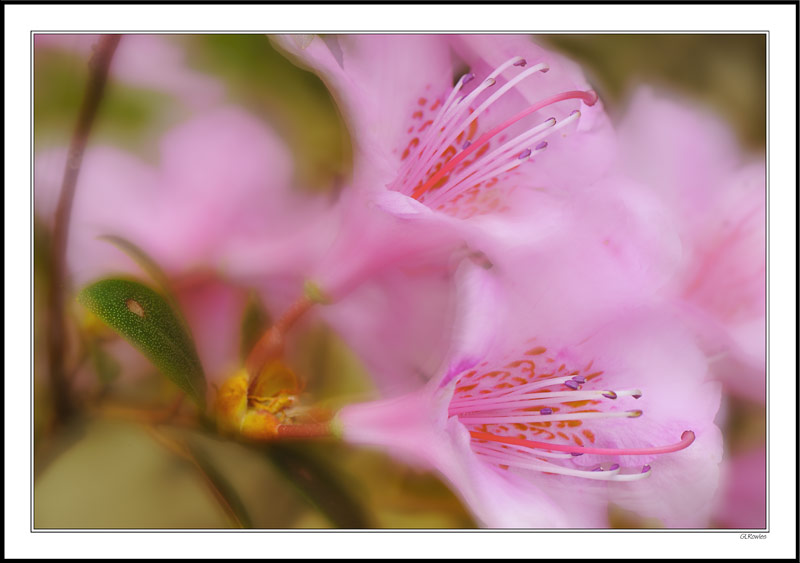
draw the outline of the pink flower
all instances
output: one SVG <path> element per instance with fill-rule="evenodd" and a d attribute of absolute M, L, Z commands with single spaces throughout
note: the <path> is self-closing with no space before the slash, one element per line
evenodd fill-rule
<path fill-rule="evenodd" d="M 636 95 L 620 130 L 621 153 L 626 171 L 648 188 L 658 198 L 660 207 L 677 229 L 682 250 L 680 265 L 669 291 L 703 336 L 709 356 L 715 356 L 714 371 L 732 392 L 752 400 L 765 401 L 766 225 L 764 157 L 749 159 L 742 155 L 731 132 L 720 120 L 684 101 L 674 102 L 644 90 Z"/>
<path fill-rule="evenodd" d="M 510 246 L 529 245 L 543 227 L 531 220 L 540 192 L 568 190 L 587 186 L 605 175 L 614 153 L 614 143 L 606 115 L 576 66 L 518 36 L 353 35 L 349 36 L 290 36 L 274 38 L 291 55 L 320 74 L 336 98 L 348 122 L 355 149 L 353 178 L 333 212 L 340 218 L 328 237 L 334 242 L 309 277 L 335 305 L 321 312 L 363 359 L 386 393 L 410 389 L 417 381 L 439 363 L 454 306 L 447 281 L 457 259 L 468 253 L 486 253 L 492 261 Z M 256 251 L 247 263 L 253 280 L 264 275 L 264 264 Z M 453 84 L 454 73 L 462 62 L 471 69 Z M 265 254 L 273 245 L 266 241 Z"/>
<path fill-rule="evenodd" d="M 532 250 L 507 257 L 517 269 L 484 270 L 471 266 L 460 269 L 456 337 L 448 359 L 429 383 L 414 392 L 392 399 L 344 407 L 337 416 L 340 433 L 350 442 L 384 447 L 411 462 L 436 469 L 448 480 L 483 525 L 494 527 L 606 527 L 609 502 L 662 522 L 666 527 L 703 527 L 708 523 L 722 449 L 720 432 L 713 423 L 720 397 L 718 384 L 706 382 L 707 362 L 687 327 L 669 310 L 661 307 L 647 279 L 655 274 L 635 232 L 645 232 L 647 225 L 636 223 L 634 214 L 617 208 L 618 223 L 586 221 L 603 208 L 563 207 L 557 228 L 551 229 Z"/>
<path fill-rule="evenodd" d="M 317 279 L 322 289 L 338 298 L 386 265 L 415 259 L 427 249 L 467 242 L 471 249 L 490 254 L 525 239 L 532 189 L 557 191 L 590 184 L 603 176 L 614 154 L 614 143 L 605 113 L 575 66 L 517 36 L 352 35 L 348 36 L 283 36 L 275 40 L 299 61 L 317 71 L 330 87 L 347 118 L 355 148 L 354 176 L 344 203 L 355 219 L 347 221 L 329 260 L 338 267 L 334 276 L 323 265 Z M 397 219 L 373 219 L 376 235 L 357 218 L 378 214 L 380 209 Z M 460 60 L 471 69 L 453 84 L 453 76 Z"/>
<path fill-rule="evenodd" d="M 129 34 L 123 36 L 114 57 L 110 71 L 112 77 L 135 86 L 147 88 L 171 94 L 188 107 L 195 110 L 207 108 L 221 101 L 224 93 L 224 88 L 220 82 L 187 67 L 184 61 L 184 54 L 176 43 L 174 37 L 152 34 Z M 35 34 L 35 47 L 38 53 L 41 49 L 55 48 L 74 52 L 87 60 L 99 36 L 90 34 Z"/>

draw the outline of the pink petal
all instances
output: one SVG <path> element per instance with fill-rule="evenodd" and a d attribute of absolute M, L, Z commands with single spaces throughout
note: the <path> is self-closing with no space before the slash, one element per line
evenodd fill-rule
<path fill-rule="evenodd" d="M 501 284 L 495 273 L 471 262 L 465 262 L 460 267 L 455 276 L 456 292 L 456 310 L 454 323 L 455 328 L 452 332 L 447 371 L 439 382 L 440 386 L 447 385 L 453 377 L 475 365 L 489 353 L 498 343 L 499 334 L 502 334 L 503 322 L 508 314 L 505 308 Z"/>
<path fill-rule="evenodd" d="M 675 101 L 657 97 L 650 90 L 642 90 L 635 97 L 620 133 L 626 168 L 658 197 L 665 212 L 670 214 L 681 238 L 684 251 L 683 265 L 670 290 L 682 302 L 678 306 L 685 311 L 703 339 L 709 354 L 724 361 L 715 363 L 714 370 L 731 389 L 741 391 L 749 386 L 755 396 L 763 396 L 765 365 L 766 242 L 765 169 L 763 158 L 747 164 L 737 148 L 732 133 L 720 119 L 685 101 Z"/>
<path fill-rule="evenodd" d="M 594 426 L 616 447 L 646 447 L 677 442 L 684 430 L 692 430 L 697 438 L 692 445 L 682 451 L 656 456 L 624 456 L 624 463 L 635 465 L 651 464 L 653 468 L 650 478 L 630 483 L 612 483 L 609 493 L 612 501 L 644 517 L 658 518 L 667 527 L 707 527 L 718 478 L 718 467 L 722 453 L 722 436 L 713 421 L 719 406 L 720 390 L 718 385 L 706 382 L 707 364 L 687 329 L 668 317 L 641 311 L 606 327 L 579 347 L 584 353 L 593 355 L 597 369 L 604 369 L 605 384 L 615 389 L 635 388 L 642 390 L 642 397 L 620 408 L 642 409 L 644 415 L 635 419 L 607 419 Z M 590 464 L 597 462 L 592 456 L 582 456 L 577 463 Z"/>
<path fill-rule="evenodd" d="M 253 244 L 269 230 L 289 230 L 293 216 L 292 206 L 297 206 L 289 189 L 292 172 L 291 158 L 283 142 L 259 120 L 236 108 L 222 108 L 204 114 L 176 128 L 164 137 L 161 144 L 162 163 L 160 181 L 164 187 L 160 211 L 161 229 L 154 229 L 154 243 L 162 252 L 162 259 L 168 263 L 189 265 L 193 262 L 214 262 L 224 255 L 223 249 L 233 244 Z"/>
<path fill-rule="evenodd" d="M 555 117 L 560 121 L 577 108 L 582 112 L 578 127 L 569 129 L 567 139 L 548 138 L 549 145 L 533 164 L 522 166 L 521 170 L 528 186 L 544 187 L 550 189 L 581 188 L 592 183 L 607 171 L 616 157 L 616 138 L 601 101 L 591 106 L 575 101 L 558 103 L 537 112 L 538 118 L 532 116 L 524 119 L 528 127 L 550 117 Z M 559 54 L 539 47 L 530 36 L 469 34 L 450 36 L 453 49 L 465 60 L 477 77 L 482 77 L 513 56 L 524 56 L 528 68 L 540 63 L 548 63 L 549 69 L 546 74 L 535 75 L 521 82 L 492 106 L 487 118 L 490 122 L 499 122 L 503 116 L 510 116 L 542 99 L 561 92 L 575 90 L 592 90 L 578 66 Z M 510 129 L 507 137 L 515 136 Z M 503 76 L 510 76 L 510 71 L 506 71 Z"/>
<path fill-rule="evenodd" d="M 363 285 L 340 302 L 321 308 L 320 313 L 358 356 L 383 396 L 390 397 L 416 390 L 435 374 L 442 362 L 449 340 L 454 306 L 451 283 L 446 271 L 439 272 L 406 272 L 390 271 Z"/>
<path fill-rule="evenodd" d="M 476 457 L 470 448 L 468 435 L 464 427 L 455 419 L 445 420 L 442 414 L 450 395 L 446 392 L 431 396 L 429 387 L 422 391 L 383 401 L 345 407 L 336 415 L 345 437 L 351 443 L 385 448 L 404 461 L 428 469 L 437 469 L 451 485 L 482 526 L 502 528 L 601 527 L 604 520 L 603 514 L 604 508 L 585 503 L 579 516 L 574 518 L 563 510 L 563 489 L 553 490 L 538 488 L 512 474 L 504 474 Z"/>
<path fill-rule="evenodd" d="M 131 155 L 110 148 L 94 147 L 87 151 L 79 176 L 73 210 L 68 257 L 71 269 L 80 282 L 130 263 L 108 243 L 95 240 L 101 234 L 115 234 L 133 241 L 154 257 L 166 270 L 173 272 L 185 271 L 193 267 L 226 266 L 226 251 L 233 246 L 241 248 L 258 243 L 270 234 L 292 232 L 298 220 L 308 212 L 301 200 L 289 191 L 292 169 L 288 151 L 275 135 L 258 120 L 237 109 L 223 108 L 199 116 L 172 130 L 163 139 L 161 164 L 155 169 Z M 36 213 L 52 220 L 61 182 L 65 152 L 43 153 L 37 156 L 36 189 Z"/>
<path fill-rule="evenodd" d="M 239 344 L 241 320 L 245 305 L 246 293 L 240 289 L 221 280 L 211 277 L 203 277 L 194 282 L 177 287 L 177 298 L 191 329 L 198 353 L 209 383 L 220 383 L 230 376 L 240 367 L 239 356 Z"/>
<path fill-rule="evenodd" d="M 715 516 L 722 527 L 742 529 L 762 529 L 766 527 L 766 449 L 762 446 L 734 456 L 726 465 L 723 474 L 721 499 L 715 510 Z"/>
<path fill-rule="evenodd" d="M 723 189 L 720 184 L 721 176 L 733 170 L 740 158 L 732 133 L 720 119 L 686 100 L 674 101 L 664 97 L 658 97 L 649 89 L 643 88 L 636 93 L 620 129 L 620 148 L 624 163 L 631 174 L 658 192 L 666 204 L 675 208 L 678 219 L 682 224 L 701 226 L 707 219 Z"/>
<path fill-rule="evenodd" d="M 445 260 L 458 241 L 456 235 L 442 222 L 425 215 L 392 215 L 377 207 L 372 201 L 363 199 L 356 192 L 344 195 L 338 206 L 339 227 L 332 244 L 324 257 L 317 266 L 314 279 L 327 294 L 337 301 L 364 282 L 379 274 L 388 267 L 403 266 L 413 267 L 428 263 Z"/>
<path fill-rule="evenodd" d="M 292 36 L 277 36 L 272 39 L 300 63 L 313 69 L 323 78 L 337 100 L 347 120 L 356 149 L 356 183 L 383 177 L 383 183 L 390 181 L 396 173 L 391 151 L 397 148 L 421 97 L 437 95 L 451 84 L 452 70 L 447 43 L 440 35 L 389 35 L 315 35 L 308 44 L 306 37 Z"/>
<path fill-rule="evenodd" d="M 102 234 L 117 234 L 134 241 L 140 241 L 148 236 L 160 197 L 155 171 L 129 154 L 107 147 L 96 147 L 87 151 L 84 158 L 73 203 L 67 254 L 68 268 L 76 287 L 104 274 L 139 271 L 133 262 L 111 244 L 97 239 Z M 35 213 L 49 223 L 53 220 L 60 190 L 66 156 L 66 150 L 54 150 L 37 154 L 35 178 Z"/>

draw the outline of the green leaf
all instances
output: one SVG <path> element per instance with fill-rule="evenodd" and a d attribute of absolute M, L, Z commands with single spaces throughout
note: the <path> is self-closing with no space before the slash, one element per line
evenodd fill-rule
<path fill-rule="evenodd" d="M 151 278 L 159 288 L 186 327 L 188 325 L 183 317 L 178 303 L 170 284 L 167 276 L 155 260 L 136 244 L 122 237 L 115 235 L 100 235 L 99 239 L 111 243 L 132 258 Z"/>
<path fill-rule="evenodd" d="M 134 280 L 113 278 L 99 281 L 83 289 L 78 296 L 78 301 L 135 346 L 166 376 L 183 390 L 202 407 L 205 399 L 205 376 L 191 336 L 178 313 L 172 308 L 164 297 L 148 287 Z"/>

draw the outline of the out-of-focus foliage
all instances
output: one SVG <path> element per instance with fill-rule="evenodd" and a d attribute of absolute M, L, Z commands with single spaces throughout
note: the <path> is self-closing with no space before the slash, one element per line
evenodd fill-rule
<path fill-rule="evenodd" d="M 646 83 L 680 92 L 705 104 L 731 123 L 743 143 L 754 149 L 765 146 L 766 135 L 766 36 L 762 34 L 702 34 L 680 35 L 673 34 L 621 35 L 615 34 L 593 35 L 567 35 L 542 36 L 546 43 L 581 63 L 607 106 L 612 101 L 612 111 L 625 101 L 628 94 L 639 84 Z"/>
<path fill-rule="evenodd" d="M 79 55 L 50 48 L 36 48 L 34 56 L 34 147 L 36 151 L 53 146 L 66 146 L 72 133 L 89 73 L 87 62 Z M 106 91 L 92 135 L 93 143 L 108 142 L 127 149 L 140 150 L 144 156 L 153 157 L 152 139 L 180 120 L 181 112 L 178 104 L 164 94 L 111 81 Z"/>
<path fill-rule="evenodd" d="M 289 445 L 281 458 L 278 449 L 248 446 L 190 431 L 142 423 L 110 421 L 101 408 L 102 401 L 136 406 L 169 405 L 181 394 L 150 365 L 142 363 L 135 378 L 116 377 L 115 356 L 122 351 L 128 359 L 132 349 L 113 334 L 86 343 L 84 359 L 97 372 L 90 378 L 75 368 L 73 385 L 85 398 L 87 417 L 74 420 L 67 428 L 53 429 L 45 370 L 44 330 L 50 240 L 47 228 L 37 220 L 34 231 L 34 352 L 35 528 L 220 528 L 240 526 L 242 518 L 256 528 L 322 528 L 348 524 L 392 528 L 470 528 L 475 524 L 452 492 L 435 475 L 402 465 L 380 453 L 336 443 L 304 443 L 302 453 L 335 490 L 331 498 L 321 498 L 311 489 L 300 491 L 304 479 L 315 479 L 315 475 L 286 475 L 301 468 Z M 539 39 L 581 63 L 612 115 L 621 113 L 631 89 L 644 82 L 681 91 L 715 109 L 733 124 L 743 141 L 754 150 L 765 146 L 765 39 L 763 35 L 552 35 Z M 264 35 L 190 35 L 174 38 L 186 49 L 190 67 L 223 81 L 230 103 L 244 107 L 269 123 L 286 141 L 295 159 L 295 184 L 299 190 L 335 191 L 349 175 L 352 153 L 346 127 L 321 79 L 286 60 Z M 289 343 L 289 362 L 315 403 L 334 410 L 346 402 L 374 398 L 374 391 L 361 364 L 330 328 L 319 322 L 308 322 L 299 327 Z M 91 138 L 92 144 L 110 143 L 153 160 L 161 133 L 182 120 L 183 113 L 177 102 L 165 95 L 111 81 Z M 78 56 L 49 48 L 36 50 L 34 62 L 34 118 L 35 150 L 66 145 L 73 129 L 88 73 L 86 63 Z M 725 435 L 729 452 L 764 440 L 764 408 L 740 401 L 728 405 Z M 267 311 L 252 299 L 241 320 L 243 357 L 275 311 Z M 658 523 L 636 521 L 635 516 L 612 508 L 611 521 L 618 527 L 653 527 Z M 242 504 L 228 509 L 215 499 L 221 487 Z M 75 353 L 69 364 L 80 366 L 81 354 Z M 73 315 L 70 334 L 77 332 L 77 315 Z M 338 514 L 327 501 L 346 507 Z M 195 452 L 195 462 L 183 454 Z"/>
<path fill-rule="evenodd" d="M 287 142 L 295 158 L 296 186 L 307 189 L 330 189 L 339 184 L 349 170 L 351 151 L 349 139 L 343 122 L 327 89 L 317 76 L 295 66 L 273 48 L 266 35 L 199 35 L 187 37 L 187 48 L 194 65 L 224 79 L 229 87 L 231 100 L 264 117 Z"/>

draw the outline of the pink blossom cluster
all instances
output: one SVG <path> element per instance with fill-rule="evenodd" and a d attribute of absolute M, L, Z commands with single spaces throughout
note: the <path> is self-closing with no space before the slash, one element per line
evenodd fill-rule
<path fill-rule="evenodd" d="M 192 117 L 162 138 L 156 165 L 111 146 L 92 146 L 85 157 L 74 206 L 67 264 L 76 285 L 132 266 L 97 235 L 118 233 L 147 250 L 176 280 L 206 271 L 180 293 L 208 373 L 225 373 L 236 359 L 236 311 L 241 310 L 241 287 L 257 287 L 272 310 L 280 311 L 311 286 L 321 303 L 316 310 L 358 354 L 384 396 L 380 400 L 343 407 L 335 418 L 336 432 L 346 441 L 383 448 L 406 462 L 438 471 L 484 526 L 510 528 L 603 528 L 612 504 L 673 528 L 707 527 L 719 503 L 737 504 L 731 496 L 719 501 L 723 442 L 717 419 L 723 390 L 764 401 L 765 359 L 765 168 L 763 160 L 748 161 L 722 122 L 690 104 L 643 89 L 634 96 L 626 118 L 614 125 L 577 65 L 519 35 L 403 35 L 289 36 L 271 38 L 294 62 L 316 72 L 328 86 L 346 120 L 354 147 L 353 177 L 334 202 L 293 189 L 291 155 L 279 137 L 256 117 L 223 102 L 196 104 Z M 46 220 L 54 212 L 65 149 L 36 155 L 36 213 Z M 128 78 L 176 93 L 192 92 L 196 73 L 172 73 L 168 83 L 130 72 Z M 742 508 L 742 525 L 763 527 L 763 496 Z"/>

